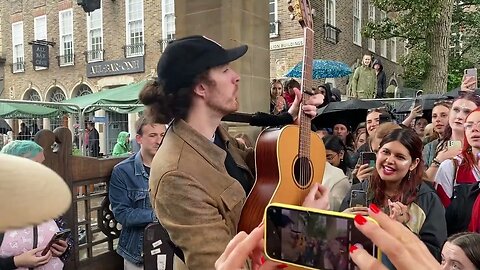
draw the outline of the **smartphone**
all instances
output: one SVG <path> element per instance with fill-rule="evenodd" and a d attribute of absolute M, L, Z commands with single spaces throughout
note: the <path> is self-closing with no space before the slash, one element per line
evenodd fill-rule
<path fill-rule="evenodd" d="M 447 144 L 447 148 L 448 150 L 453 149 L 460 149 L 462 148 L 462 144 L 461 141 L 450 140 Z"/>
<path fill-rule="evenodd" d="M 267 206 L 265 213 L 265 239 L 264 243 L 266 256 L 271 260 L 309 269 L 339 269 L 352 270 L 356 267 L 349 257 L 349 247 L 355 244 L 359 244 L 373 256 L 379 259 L 381 258 L 381 253 L 369 238 L 363 235 L 354 225 L 354 215 L 343 213 L 275 203 Z M 366 218 L 374 222 L 374 220 L 367 217 Z"/>
<path fill-rule="evenodd" d="M 66 240 L 69 236 L 71 234 L 71 230 L 69 229 L 64 229 L 64 230 L 57 232 L 54 234 L 49 242 L 42 252 L 41 255 L 41 256 L 45 256 L 48 252 L 53 244 L 58 241 L 61 240 Z"/>
<path fill-rule="evenodd" d="M 350 196 L 350 207 L 367 207 L 367 200 L 366 191 L 362 190 L 352 190 Z"/>
<path fill-rule="evenodd" d="M 424 100 L 420 98 L 415 98 L 412 102 L 412 104 L 410 110 L 413 111 L 413 109 L 420 106 L 420 109 L 423 113 L 424 101 Z"/>
<path fill-rule="evenodd" d="M 471 68 L 469 69 L 465 69 L 464 72 L 465 77 L 473 77 L 475 78 L 475 82 L 474 89 L 477 89 L 478 88 L 477 77 L 477 69 L 475 68 Z"/>
<path fill-rule="evenodd" d="M 376 154 L 373 152 L 362 152 L 360 155 L 360 163 L 361 165 L 366 164 L 370 165 L 368 166 L 371 167 L 375 167 L 376 159 Z"/>

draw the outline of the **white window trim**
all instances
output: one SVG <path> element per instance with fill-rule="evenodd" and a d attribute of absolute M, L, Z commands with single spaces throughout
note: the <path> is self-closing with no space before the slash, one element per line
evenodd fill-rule
<path fill-rule="evenodd" d="M 40 19 L 45 19 L 45 38 L 42 40 L 48 40 L 48 22 L 47 17 L 46 15 L 42 15 L 34 18 L 34 40 L 41 40 L 37 35 L 37 21 Z M 40 67 L 34 66 L 34 69 L 37 70 L 44 70 L 48 68 L 46 67 Z"/>
<path fill-rule="evenodd" d="M 387 58 L 388 50 L 388 46 L 387 41 L 388 40 L 384 39 L 380 41 L 380 54 L 382 57 Z M 387 18 L 387 14 L 384 10 L 380 11 L 380 20 L 382 20 L 382 21 Z"/>
<path fill-rule="evenodd" d="M 19 21 L 19 22 L 12 23 L 12 61 L 12 72 L 14 73 L 18 73 L 25 72 L 25 53 L 24 34 L 24 28 L 23 21 Z M 18 45 L 14 42 L 14 38 L 13 33 L 17 32 L 13 30 L 17 25 L 21 25 L 21 29 L 22 43 L 21 42 L 23 55 L 22 54 L 23 62 L 23 67 L 21 68 L 15 68 L 15 65 L 19 63 L 17 61 L 18 55 L 15 54 L 15 45 Z"/>
<path fill-rule="evenodd" d="M 336 2 L 337 1 L 333 0 L 333 10 L 332 14 L 333 16 L 331 25 L 336 27 Z M 325 21 L 324 19 L 325 24 L 328 23 L 328 15 L 330 14 L 327 14 L 327 5 L 330 0 L 326 0 L 325 3 Z"/>
<path fill-rule="evenodd" d="M 165 22 L 165 18 L 167 14 L 165 11 L 166 9 L 166 0 L 162 0 L 162 37 L 163 41 L 162 46 L 162 52 L 163 52 L 168 44 L 167 41 L 167 23 L 163 23 Z M 175 14 L 175 9 L 173 13 L 174 15 L 174 24 L 176 19 Z M 175 34 L 176 32 L 176 24 L 175 26 Z M 173 2 L 174 2 L 174 0 L 170 0 Z"/>
<path fill-rule="evenodd" d="M 271 38 L 275 38 L 279 36 L 279 26 L 278 5 L 278 0 L 273 0 L 274 4 L 274 15 L 275 19 L 274 20 L 275 32 L 273 33 L 269 33 L 269 37 Z M 270 6 L 270 2 L 269 0 L 269 4 Z"/>
<path fill-rule="evenodd" d="M 130 0 L 125 0 L 125 20 L 126 24 L 125 27 L 126 46 L 132 45 L 130 42 L 129 27 L 128 22 L 129 24 L 128 18 L 129 10 L 129 6 L 128 4 Z M 144 1 L 142 0 L 141 3 L 142 7 L 141 8 L 142 16 L 142 20 L 141 27 L 142 25 L 143 42 L 145 45 L 145 33 L 144 29 L 145 25 L 144 6 Z M 145 46 L 143 46 L 141 54 L 129 54 L 127 48 L 126 57 L 127 58 L 141 56 L 145 55 Z"/>
<path fill-rule="evenodd" d="M 355 30 L 355 20 L 356 16 L 355 11 L 355 5 L 357 1 L 359 2 L 359 13 L 358 20 L 360 24 L 359 25 L 359 30 L 358 35 L 359 41 L 355 40 L 355 32 L 352 38 L 353 39 L 353 43 L 359 46 L 362 46 L 361 28 L 362 26 L 362 0 L 358 0 L 354 0 L 354 4 L 353 11 L 354 12 L 353 17 L 353 30 Z"/>
<path fill-rule="evenodd" d="M 72 22 L 71 25 L 72 45 L 72 62 L 70 63 L 64 63 L 59 65 L 62 67 L 69 66 L 73 66 L 75 62 L 75 44 L 74 40 L 75 40 L 73 28 L 74 16 L 73 9 L 72 8 L 59 11 L 59 34 L 60 52 L 59 57 L 66 56 L 62 54 L 64 51 L 62 39 L 62 34 L 60 28 L 62 24 L 62 14 L 67 12 L 71 12 L 72 16 L 71 17 Z"/>
<path fill-rule="evenodd" d="M 89 54 L 88 51 L 91 51 L 91 45 L 92 47 L 90 32 L 91 29 L 90 26 L 91 25 L 90 20 L 91 19 L 90 14 L 86 13 L 87 19 L 86 18 L 87 25 L 87 55 L 86 55 L 88 64 L 89 63 L 98 62 L 104 61 L 104 57 L 103 52 L 104 45 L 103 26 L 103 5 L 101 5 L 100 9 L 95 10 L 94 12 L 100 12 L 100 34 L 102 42 L 101 45 L 100 59 L 91 59 Z"/>
<path fill-rule="evenodd" d="M 370 22 L 375 22 L 376 20 L 376 8 L 371 2 L 371 0 L 370 0 L 368 4 L 368 18 Z M 375 53 L 376 49 L 376 43 L 375 39 L 371 38 L 369 38 L 368 41 L 368 48 L 371 52 Z M 370 9 L 373 8 L 373 14 L 370 14 Z"/>
<path fill-rule="evenodd" d="M 398 38 L 394 37 L 392 38 L 391 39 L 391 61 L 395 63 L 397 62 L 397 39 Z"/>

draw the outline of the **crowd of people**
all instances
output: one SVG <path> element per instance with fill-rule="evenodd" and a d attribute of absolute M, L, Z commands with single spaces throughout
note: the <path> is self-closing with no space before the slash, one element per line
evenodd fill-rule
<path fill-rule="evenodd" d="M 175 269 L 240 269 L 247 267 L 266 269 L 284 268 L 284 265 L 262 259 L 263 224 L 248 235 L 243 232 L 237 234 L 239 220 L 247 196 L 253 187 L 255 174 L 254 149 L 248 145 L 246 137 L 233 138 L 221 124 L 222 117 L 239 109 L 238 96 L 240 77 L 229 64 L 247 53 L 248 46 L 226 49 L 204 36 L 190 36 L 173 41 L 167 46 L 158 63 L 158 79 L 145 86 L 138 99 L 146 106 L 145 116 L 138 121 L 135 139 L 141 149 L 114 167 L 109 185 L 109 198 L 115 218 L 123 225 L 117 251 L 124 258 L 124 269 L 143 269 L 143 231 L 149 223 L 158 222 L 166 229 L 175 248 Z M 379 262 L 357 245 L 350 245 L 350 256 L 361 269 L 480 269 L 479 233 L 480 229 L 479 169 L 480 143 L 480 98 L 463 84 L 464 91 L 452 101 L 440 101 L 434 105 L 431 119 L 423 119 L 417 106 L 402 123 L 398 123 L 386 108 L 373 108 L 367 112 L 364 123 L 353 126 L 345 119 L 339 119 L 332 127 L 317 127 L 316 132 L 325 144 L 326 153 L 312 151 L 312 155 L 327 155 L 322 184 L 311 185 L 303 206 L 355 214 L 356 227 L 373 241 L 385 254 Z M 274 126 L 297 123 L 299 114 L 315 117 L 318 108 L 341 99 L 327 84 L 316 87 L 312 96 L 302 105 L 300 85 L 295 79 L 282 83 L 277 80 L 272 82 L 270 114 L 256 113 L 250 123 L 270 123 Z M 34 252 L 10 252 L 1 244 L 0 256 L 7 258 L 11 266 L 35 267 L 61 261 L 68 253 L 70 244 L 65 240 L 52 247 L 45 257 L 37 257 Z M 119 135 L 114 151 L 120 155 L 129 154 L 130 135 L 126 132 Z M 352 191 L 360 191 L 366 193 L 366 202 L 363 206 L 350 204 Z M 18 258 L 30 254 L 38 260 L 33 264 L 17 264 Z M 41 150 L 22 156 L 42 162 Z M 365 153 L 375 153 L 374 161 L 365 163 L 362 158 Z M 63 225 L 52 220 L 49 224 L 55 232 Z M 379 227 L 363 217 L 370 216 L 378 222 Z M 432 123 L 432 131 L 427 132 L 425 120 Z M 88 149 L 94 157 L 97 147 Z"/>

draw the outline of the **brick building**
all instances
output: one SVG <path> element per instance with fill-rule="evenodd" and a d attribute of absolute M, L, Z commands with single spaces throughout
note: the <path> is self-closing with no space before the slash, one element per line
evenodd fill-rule
<path fill-rule="evenodd" d="M 75 0 L 34 0 L 22 1 L 0 0 L 0 61 L 0 76 L 4 82 L 4 92 L 0 91 L 0 98 L 46 101 L 60 101 L 82 95 L 151 78 L 155 73 L 157 62 L 167 40 L 174 38 L 175 29 L 174 0 L 102 0 L 102 7 L 89 14 L 85 13 Z M 98 111 L 95 116 L 105 116 L 117 124 L 98 126 L 101 137 L 108 138 L 107 149 L 115 142 L 116 134 L 121 130 L 133 130 L 134 115 L 122 115 L 110 112 Z M 53 128 L 59 125 L 54 119 L 44 119 L 39 121 L 39 128 Z M 70 119 L 69 123 L 72 128 L 75 119 Z M 48 47 L 48 54 L 44 51 Z M 33 59 L 36 54 L 39 58 Z"/>
<path fill-rule="evenodd" d="M 376 8 L 366 0 L 311 0 L 312 6 L 315 11 L 314 16 L 315 45 L 314 58 L 340 61 L 350 66 L 361 60 L 364 53 L 372 54 L 375 59 L 380 59 L 383 64 L 387 77 L 387 84 L 392 80 L 396 80 L 397 84 L 401 84 L 399 76 L 403 70 L 398 61 L 404 52 L 403 42 L 396 38 L 388 40 L 372 40 L 361 36 L 361 29 L 370 20 L 381 20 L 387 14 Z M 290 20 L 287 1 L 269 0 L 270 10 L 270 74 L 271 78 L 279 78 L 286 74 L 290 68 L 302 60 L 303 52 L 303 32 L 297 20 Z M 348 78 L 326 79 L 345 94 Z M 318 85 L 325 82 L 320 80 L 313 84 Z"/>

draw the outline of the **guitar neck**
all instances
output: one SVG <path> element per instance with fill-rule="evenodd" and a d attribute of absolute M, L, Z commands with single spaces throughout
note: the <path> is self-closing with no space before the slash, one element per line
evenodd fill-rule
<path fill-rule="evenodd" d="M 303 97 L 302 100 L 303 106 L 308 101 L 313 91 L 312 90 L 313 57 L 314 31 L 308 27 L 304 27 L 304 52 L 303 59 L 302 76 L 301 87 Z M 300 116 L 300 134 L 299 153 L 300 157 L 310 157 L 310 141 L 311 121 L 311 117 L 301 113 Z"/>

